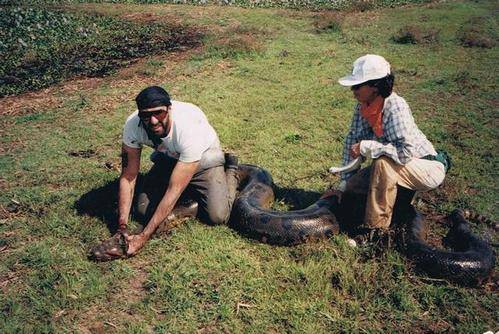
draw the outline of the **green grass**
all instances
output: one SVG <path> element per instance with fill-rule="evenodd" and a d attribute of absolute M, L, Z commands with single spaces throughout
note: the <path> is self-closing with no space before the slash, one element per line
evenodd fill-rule
<path fill-rule="evenodd" d="M 366 53 L 383 54 L 392 64 L 396 74 L 396 92 L 406 98 L 421 129 L 436 145 L 450 151 L 455 163 L 443 187 L 423 196 L 422 210 L 432 213 L 446 213 L 456 206 L 467 207 L 497 219 L 497 134 L 495 105 L 497 98 L 497 48 L 465 47 L 460 41 L 461 27 L 477 16 L 490 23 L 494 2 L 455 2 L 342 14 L 339 19 L 334 14 L 276 9 L 258 9 L 157 5 L 76 5 L 65 8 L 71 16 L 95 12 L 121 19 L 127 15 L 169 21 L 174 20 L 207 31 L 203 48 L 149 57 L 106 78 L 70 81 L 40 92 L 2 99 L 0 225 L 0 328 L 2 333 L 95 332 L 163 333 L 225 332 L 264 333 L 328 333 L 435 332 L 482 333 L 488 330 L 496 331 L 498 297 L 491 286 L 472 289 L 427 279 L 413 271 L 402 255 L 392 249 L 374 258 L 371 248 L 350 249 L 343 234 L 322 242 L 290 247 L 274 247 L 250 240 L 225 226 L 210 227 L 192 219 L 170 235 L 153 238 L 138 256 L 125 261 L 94 263 L 86 259 L 87 248 L 110 235 L 107 225 L 115 215 L 117 170 L 105 166 L 119 166 L 120 137 L 124 121 L 134 109 L 133 97 L 146 85 L 161 84 L 177 99 L 201 106 L 218 132 L 224 147 L 238 153 L 242 162 L 257 164 L 269 170 L 278 188 L 277 208 L 303 207 L 317 199 L 321 191 L 339 180 L 325 174 L 327 168 L 340 162 L 342 144 L 354 103 L 351 92 L 336 83 L 337 78 L 350 71 L 352 61 Z M 397 44 L 392 39 L 410 21 L 423 30 L 439 29 L 439 39 L 431 43 Z M 143 173 L 150 165 L 145 152 L 143 158 Z M 330 20 L 334 29 L 320 29 Z M 474 230 L 485 230 L 483 226 L 473 225 Z"/>

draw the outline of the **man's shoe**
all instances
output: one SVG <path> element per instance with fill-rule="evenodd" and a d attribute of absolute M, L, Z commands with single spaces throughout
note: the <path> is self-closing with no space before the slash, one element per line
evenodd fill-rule
<path fill-rule="evenodd" d="M 231 153 L 225 153 L 225 169 L 233 169 L 237 170 L 238 168 L 238 158 L 235 154 Z"/>
<path fill-rule="evenodd" d="M 164 221 L 160 224 L 155 232 L 157 234 L 165 234 L 169 232 L 174 228 L 178 226 L 185 221 L 190 218 L 196 218 L 198 211 L 198 202 L 191 200 L 185 200 L 179 203 L 178 201 L 174 208 Z"/>

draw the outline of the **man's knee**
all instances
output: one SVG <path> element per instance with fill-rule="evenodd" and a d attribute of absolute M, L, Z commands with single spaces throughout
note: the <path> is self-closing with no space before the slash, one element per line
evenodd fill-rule
<path fill-rule="evenodd" d="M 228 205 L 224 205 L 221 203 L 217 203 L 217 205 L 214 205 L 208 208 L 207 209 L 208 218 L 210 222 L 211 223 L 215 225 L 220 225 L 225 224 L 228 222 L 230 215 L 230 208 Z"/>

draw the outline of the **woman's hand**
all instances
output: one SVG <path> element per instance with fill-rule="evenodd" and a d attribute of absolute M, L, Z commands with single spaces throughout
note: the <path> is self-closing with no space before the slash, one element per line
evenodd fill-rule
<path fill-rule="evenodd" d="M 350 147 L 350 156 L 355 159 L 356 158 L 360 156 L 360 143 L 356 143 Z"/>

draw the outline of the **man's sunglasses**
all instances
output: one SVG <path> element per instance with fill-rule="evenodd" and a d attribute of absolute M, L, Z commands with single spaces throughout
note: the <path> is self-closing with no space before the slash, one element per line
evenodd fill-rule
<path fill-rule="evenodd" d="M 138 113 L 138 117 L 142 120 L 151 120 L 149 119 L 153 116 L 156 118 L 163 118 L 160 116 L 168 111 L 166 110 L 158 110 L 156 111 L 139 111 Z"/>

